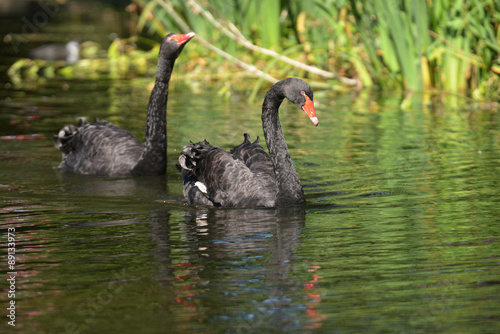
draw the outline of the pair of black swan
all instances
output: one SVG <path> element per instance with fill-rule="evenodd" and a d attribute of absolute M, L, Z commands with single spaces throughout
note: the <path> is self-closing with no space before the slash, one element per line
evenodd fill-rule
<path fill-rule="evenodd" d="M 206 141 L 190 144 L 184 147 L 179 159 L 179 169 L 181 169 L 184 182 L 184 196 L 189 204 L 222 207 L 280 207 L 299 206 L 305 204 L 305 198 L 299 179 L 292 162 L 279 120 L 279 107 L 285 97 L 305 112 L 315 126 L 319 123 L 315 113 L 312 88 L 305 82 L 297 78 L 288 78 L 273 85 L 266 94 L 262 108 L 263 131 L 270 155 L 259 145 L 259 137 L 252 143 L 248 134 L 244 134 L 245 141 L 228 152 L 212 146 Z M 64 153 L 59 169 L 85 175 L 108 176 L 159 175 L 165 173 L 166 163 L 166 109 L 168 90 L 168 83 L 175 60 L 194 33 L 187 34 L 171 34 L 165 37 L 161 44 L 155 85 L 149 101 L 146 123 L 146 136 L 144 146 L 133 134 L 106 121 L 97 121 L 93 124 L 81 121 L 78 126 L 66 126 L 55 136 L 55 145 Z"/>

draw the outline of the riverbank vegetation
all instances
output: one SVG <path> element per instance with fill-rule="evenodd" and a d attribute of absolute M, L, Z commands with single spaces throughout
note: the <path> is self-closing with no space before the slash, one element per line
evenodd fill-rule
<path fill-rule="evenodd" d="M 218 64 L 214 68 L 219 70 L 223 59 L 248 72 L 270 81 L 292 75 L 307 77 L 320 83 L 347 89 L 359 89 L 363 87 L 375 87 L 381 89 L 419 91 L 436 89 L 456 93 L 470 92 L 477 98 L 498 97 L 500 66 L 500 2 L 496 0 L 475 0 L 466 2 L 453 0 L 412 1 L 408 0 L 374 1 L 344 0 L 283 1 L 277 0 L 188 0 L 135 0 L 140 11 L 137 27 L 163 36 L 168 30 L 195 31 L 200 48 L 194 50 L 201 59 Z"/>
<path fill-rule="evenodd" d="M 110 72 L 114 77 L 131 70 L 138 74 L 155 73 L 148 64 L 157 56 L 157 48 L 144 52 L 136 45 L 145 46 L 150 39 L 158 41 L 169 32 L 194 32 L 198 35 L 184 52 L 179 71 L 188 80 L 200 82 L 210 81 L 222 91 L 246 90 L 251 98 L 266 84 L 291 76 L 304 77 L 316 88 L 323 87 L 340 91 L 359 90 L 370 88 L 385 91 L 431 92 L 436 91 L 470 96 L 477 100 L 499 100 L 500 93 L 500 0 L 473 0 L 466 2 L 455 0 L 429 0 L 425 1 L 389 0 L 362 1 L 358 0 L 287 0 L 134 0 L 127 8 L 136 22 L 136 36 L 128 40 L 117 40 L 109 47 L 104 62 L 83 60 L 75 65 L 99 72 Z M 15 74 L 25 63 L 10 71 Z"/>

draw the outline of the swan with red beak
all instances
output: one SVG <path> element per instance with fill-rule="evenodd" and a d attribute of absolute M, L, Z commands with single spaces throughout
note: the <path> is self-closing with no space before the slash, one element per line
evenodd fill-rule
<path fill-rule="evenodd" d="M 286 97 L 306 114 L 316 127 L 319 123 L 314 106 L 312 88 L 304 81 L 297 78 L 288 78 L 274 84 L 265 95 L 262 107 L 262 120 L 263 132 L 269 152 L 269 155 L 259 143 L 259 137 L 252 143 L 248 134 L 244 134 L 244 141 L 229 152 L 213 146 L 206 141 L 188 144 L 184 147 L 179 159 L 178 167 L 182 172 L 184 183 L 184 197 L 189 204 L 222 207 L 290 207 L 301 206 L 305 204 L 305 198 L 300 181 L 292 162 L 279 119 L 279 106 Z"/>
<path fill-rule="evenodd" d="M 169 83 L 175 61 L 182 51 L 184 47 L 196 34 L 192 33 L 180 34 L 172 33 L 163 38 L 159 51 L 155 85 L 151 93 L 147 110 L 145 140 L 143 144 L 131 133 L 107 121 L 97 120 L 92 124 L 82 120 L 76 125 L 65 125 L 54 137 L 55 145 L 62 153 L 62 160 L 58 168 L 62 170 L 84 175 L 115 177 L 138 175 L 160 175 L 165 173 L 167 160 L 166 153 L 167 142 L 166 123 L 166 111 Z"/>

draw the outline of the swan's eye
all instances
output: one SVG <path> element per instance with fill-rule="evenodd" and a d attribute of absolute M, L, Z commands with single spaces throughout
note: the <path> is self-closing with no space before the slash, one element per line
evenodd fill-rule
<path fill-rule="evenodd" d="M 304 91 L 301 91 L 301 95 L 305 95 L 304 96 L 306 95 Z"/>

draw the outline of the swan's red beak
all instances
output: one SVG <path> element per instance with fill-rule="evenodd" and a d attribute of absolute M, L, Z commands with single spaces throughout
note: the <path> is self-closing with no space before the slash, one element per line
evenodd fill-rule
<path fill-rule="evenodd" d="M 302 109 L 310 119 L 316 127 L 319 123 L 319 121 L 316 115 L 314 107 L 314 102 L 305 94 L 302 95 L 305 97 L 306 101 Z"/>
<path fill-rule="evenodd" d="M 180 45 L 187 43 L 190 40 L 195 36 L 195 32 L 191 32 L 187 34 L 177 34 L 170 37 L 169 40 L 175 40 Z"/>

